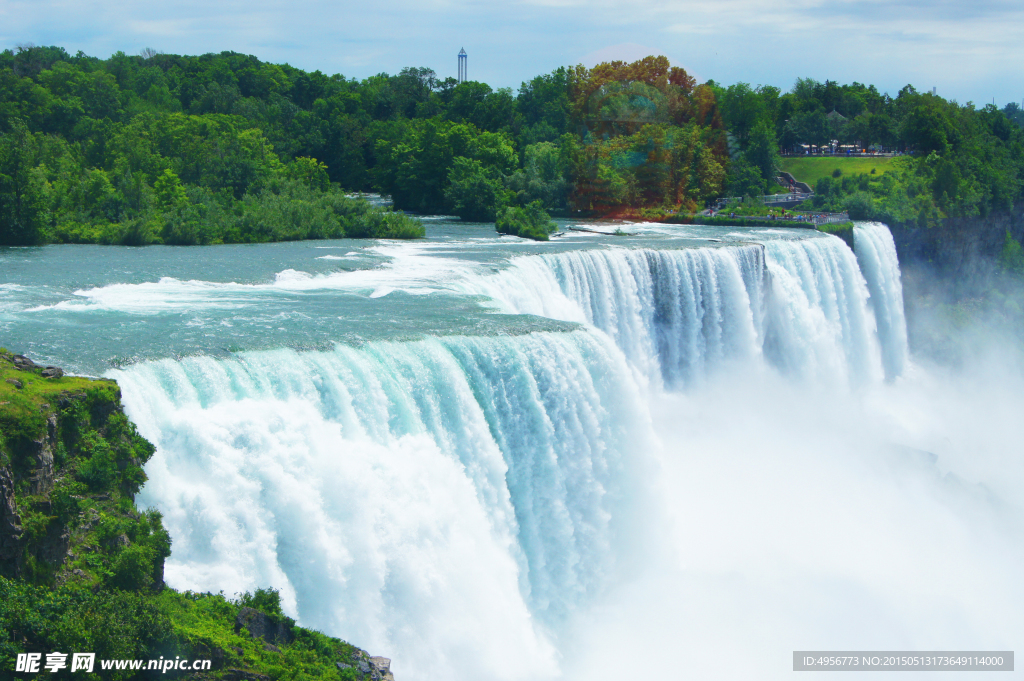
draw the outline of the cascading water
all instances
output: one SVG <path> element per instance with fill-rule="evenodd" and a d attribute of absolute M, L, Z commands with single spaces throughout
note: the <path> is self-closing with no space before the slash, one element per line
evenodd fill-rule
<path fill-rule="evenodd" d="M 511 267 L 496 275 L 468 280 L 466 289 L 489 296 L 506 312 L 537 315 L 570 321 L 585 321 L 607 333 L 644 375 L 671 388 L 703 379 L 709 368 L 728 360 L 747 360 L 760 353 L 765 287 L 764 251 L 759 244 L 739 247 L 666 250 L 638 249 L 591 250 L 513 259 Z"/>
<path fill-rule="evenodd" d="M 857 256 L 840 239 L 803 230 L 717 231 L 713 247 L 653 236 L 629 248 L 579 240 L 538 246 L 498 240 L 368 248 L 343 244 L 341 257 L 287 243 L 256 247 L 277 258 L 269 272 L 248 275 L 249 249 L 219 281 L 200 281 L 206 261 L 86 290 L 84 283 L 62 298 L 49 287 L 6 283 L 2 323 L 42 329 L 40 347 L 65 330 L 130 328 L 146 359 L 109 372 L 121 384 L 128 413 L 157 448 L 140 500 L 162 510 L 174 542 L 166 579 L 175 587 L 234 593 L 262 585 L 281 588 L 285 610 L 300 621 L 391 657 L 398 679 L 609 679 L 634 674 L 681 676 L 678 660 L 732 660 L 729 668 L 696 668 L 694 678 L 767 678 L 790 674 L 765 664 L 799 647 L 999 645 L 1020 626 L 993 616 L 992 602 L 1024 603 L 1016 577 L 1024 542 L 1000 509 L 1017 508 L 1024 475 L 998 451 L 1021 394 L 1008 389 L 990 410 L 970 411 L 989 386 L 966 386 L 963 404 L 951 383 L 909 371 L 897 255 L 884 225 L 856 225 Z M 168 348 L 200 345 L 204 353 L 170 360 Z M 213 251 L 161 250 L 169 258 Z M 943 627 L 966 611 L 972 624 Z M 272 349 L 223 352 L 234 344 Z"/>
<path fill-rule="evenodd" d="M 754 360 L 763 356 L 786 374 L 854 384 L 871 383 L 881 376 L 879 341 L 886 347 L 886 357 L 905 357 L 906 336 L 897 264 L 895 287 L 891 282 L 894 245 L 872 242 L 872 263 L 885 261 L 885 266 L 866 268 L 875 309 L 884 311 L 884 334 L 876 335 L 875 313 L 869 301 L 869 287 L 853 253 L 840 239 L 824 235 L 813 238 L 772 240 L 765 244 L 713 248 L 662 250 L 617 248 L 515 258 L 507 271 L 469 281 L 466 288 L 495 300 L 503 311 L 587 322 L 609 334 L 641 373 L 670 389 L 695 384 L 724 364 Z M 901 372 L 903 360 L 892 363 L 891 376 Z"/>
<path fill-rule="evenodd" d="M 158 446 L 142 500 L 161 508 L 175 543 L 166 578 L 180 588 L 232 590 L 245 583 L 281 586 L 286 609 L 306 624 L 345 635 L 373 649 L 394 651 L 397 670 L 413 668 L 406 678 L 478 677 L 541 678 L 555 674 L 554 655 L 543 632 L 604 587 L 631 540 L 625 525 L 632 512 L 624 502 L 638 497 L 634 479 L 643 466 L 638 452 L 654 448 L 644 407 L 620 353 L 605 339 L 583 332 L 500 337 L 452 337 L 405 343 L 377 343 L 302 354 L 286 350 L 242 354 L 229 359 L 198 358 L 152 362 L 114 372 L 140 431 Z"/>
<path fill-rule="evenodd" d="M 892 379 L 903 372 L 908 352 L 907 334 L 899 264 L 892 236 L 887 227 L 879 223 L 858 223 L 853 231 L 858 262 L 866 278 L 871 297 L 871 302 L 878 325 L 878 334 L 882 349 L 882 358 L 887 378 Z"/>

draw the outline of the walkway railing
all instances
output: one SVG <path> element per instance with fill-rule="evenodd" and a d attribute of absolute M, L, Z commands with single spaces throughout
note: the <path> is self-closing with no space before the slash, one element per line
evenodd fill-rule
<path fill-rule="evenodd" d="M 841 223 L 851 221 L 847 212 L 837 213 L 794 211 L 788 215 L 771 217 L 767 216 L 734 216 L 735 220 L 754 220 L 760 222 L 770 222 L 781 227 L 788 226 L 802 226 L 806 227 L 827 224 Z M 725 213 L 717 213 L 712 216 L 726 218 L 733 217 Z"/>
<path fill-rule="evenodd" d="M 814 196 L 814 193 L 797 193 L 792 192 L 788 193 L 778 194 L 752 197 L 761 203 L 766 204 L 801 202 Z M 745 197 L 722 197 L 715 200 L 716 206 L 723 207 L 731 203 L 741 203 Z"/>

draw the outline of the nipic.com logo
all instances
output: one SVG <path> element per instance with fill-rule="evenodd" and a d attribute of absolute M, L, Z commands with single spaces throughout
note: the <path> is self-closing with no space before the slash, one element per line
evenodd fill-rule
<path fill-rule="evenodd" d="M 97 665 L 95 653 L 70 653 L 52 652 L 45 655 L 41 653 L 18 653 L 16 660 L 15 672 L 30 674 L 43 671 L 54 673 L 62 671 L 93 673 Z M 98 666 L 100 670 L 142 670 L 159 671 L 163 673 L 174 670 L 197 671 L 211 670 L 211 660 L 191 660 L 179 658 L 168 659 L 162 658 L 146 660 L 128 659 L 100 660 Z"/>
<path fill-rule="evenodd" d="M 68 654 L 57 652 L 46 654 L 45 664 L 43 664 L 43 653 L 21 653 L 17 655 L 15 672 L 34 673 L 39 672 L 41 663 L 44 670 L 53 673 L 61 670 L 68 669 Z M 93 672 L 95 663 L 95 653 L 72 653 L 70 663 L 70 672 L 80 671 Z"/>

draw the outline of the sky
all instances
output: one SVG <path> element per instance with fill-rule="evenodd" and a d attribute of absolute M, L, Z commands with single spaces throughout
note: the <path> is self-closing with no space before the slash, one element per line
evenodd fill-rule
<path fill-rule="evenodd" d="M 662 54 L 704 82 L 771 84 L 788 91 L 798 77 L 872 84 L 893 95 L 907 83 L 965 104 L 1024 102 L 1024 78 L 1019 66 L 1024 60 L 1024 1 L 1012 0 L 795 0 L 768 3 L 750 0 L 506 0 L 499 2 L 439 0 L 296 0 L 162 0 L 0 0 L 0 50 L 26 44 L 56 45 L 102 58 L 120 50 L 132 55 L 147 47 L 166 53 L 198 54 L 228 50 L 256 55 L 261 60 L 358 78 L 411 66 L 432 67 L 440 77 L 456 76 L 458 49 L 467 50 L 469 77 L 497 87 L 518 88 L 522 82 L 560 66 Z"/>

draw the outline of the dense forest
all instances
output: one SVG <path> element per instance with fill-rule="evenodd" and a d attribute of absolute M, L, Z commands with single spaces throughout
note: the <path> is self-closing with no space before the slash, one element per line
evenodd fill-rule
<path fill-rule="evenodd" d="M 770 86 L 701 84 L 663 57 L 559 69 L 522 84 L 518 91 L 440 78 L 429 68 L 411 68 L 358 80 L 261 62 L 254 57 L 229 52 L 192 57 L 146 52 L 134 57 L 120 52 L 105 60 L 50 47 L 28 47 L 0 53 L 0 243 L 56 242 L 189 244 L 339 237 L 411 237 L 423 234 L 419 223 L 405 214 L 374 208 L 346 193 L 381 192 L 402 212 L 454 214 L 466 220 L 494 222 L 499 214 L 518 215 L 532 205 L 555 215 L 658 215 L 667 211 L 695 212 L 717 196 L 760 195 L 774 190 L 780 151 L 839 141 L 906 152 L 886 174 L 826 178 L 817 184 L 814 209 L 850 209 L 852 217 L 930 224 L 946 216 L 982 215 L 1008 208 L 1021 197 L 1024 174 L 1024 116 L 1016 104 L 978 109 L 905 87 L 894 98 L 870 86 L 799 79 L 789 93 Z"/>

